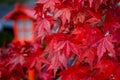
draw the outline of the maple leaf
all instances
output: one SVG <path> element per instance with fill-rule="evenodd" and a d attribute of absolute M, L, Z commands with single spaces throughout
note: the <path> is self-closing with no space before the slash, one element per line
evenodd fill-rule
<path fill-rule="evenodd" d="M 55 4 L 57 3 L 60 4 L 60 1 L 58 0 L 40 0 L 36 2 L 39 3 L 44 4 L 43 9 L 43 11 L 45 11 L 49 8 L 50 8 L 51 12 L 54 12 L 55 8 Z"/>
<path fill-rule="evenodd" d="M 80 43 L 84 45 L 88 45 L 93 44 L 100 40 L 102 38 L 102 34 L 100 30 L 99 29 L 95 27 L 91 28 L 92 27 L 88 24 L 84 25 L 76 25 L 77 27 L 73 30 L 71 34 L 72 34 L 72 35 L 76 41 L 77 43 L 77 40 L 79 44 Z M 82 26 L 84 27 L 81 27 Z"/>
<path fill-rule="evenodd" d="M 94 7 L 96 11 L 97 11 L 99 7 L 103 4 L 107 4 L 105 3 L 109 0 L 94 0 L 94 3 L 95 7 Z"/>
<path fill-rule="evenodd" d="M 54 71 L 54 75 L 58 69 L 63 67 L 67 68 L 67 60 L 71 54 L 71 52 L 77 54 L 75 55 L 79 55 L 78 52 L 78 51 L 75 45 L 71 42 L 67 40 L 58 41 L 54 41 L 57 39 L 53 40 L 55 39 L 51 40 L 50 45 L 49 43 L 49 48 L 48 46 L 46 50 L 50 51 L 49 55 L 48 56 L 48 60 L 49 60 L 51 64 L 48 69 L 53 69 Z"/>
<path fill-rule="evenodd" d="M 79 42 L 87 41 L 85 40 L 86 38 L 86 33 L 87 33 L 86 29 L 85 29 L 81 27 L 76 27 L 72 32 L 71 34 L 74 35 L 74 38 L 77 42 L 79 39 Z"/>
<path fill-rule="evenodd" d="M 88 1 L 90 9 L 91 7 L 92 9 L 93 4 L 96 11 L 100 6 L 102 4 L 106 4 L 107 0 L 78 0 L 81 4 L 82 3 L 83 6 L 87 5 L 84 3 L 87 1 Z"/>
<path fill-rule="evenodd" d="M 93 66 L 93 62 L 95 58 L 95 53 L 92 48 L 87 48 L 89 49 L 85 49 L 85 50 L 81 55 L 80 61 L 85 61 L 86 62 L 87 61 L 91 67 Z"/>
<path fill-rule="evenodd" d="M 115 28 L 120 29 L 120 25 L 117 21 L 116 23 L 113 23 L 113 27 Z"/>
<path fill-rule="evenodd" d="M 50 71 L 45 71 L 43 72 L 39 72 L 38 77 L 39 75 L 40 80 L 52 80 L 52 77 L 54 76 L 51 76 L 52 72 Z"/>
<path fill-rule="evenodd" d="M 96 12 L 89 10 L 85 10 L 88 11 L 86 12 L 90 14 L 88 15 L 92 17 L 85 21 L 91 24 L 95 24 L 100 23 L 101 20 L 102 22 L 102 17 L 104 22 L 104 16 L 102 16 L 101 11 L 101 10 Z"/>
<path fill-rule="evenodd" d="M 93 17 L 89 19 L 85 22 L 87 22 L 92 24 L 96 24 L 100 22 L 100 19 L 98 19 Z"/>
<path fill-rule="evenodd" d="M 120 80 L 120 76 L 119 78 L 120 72 L 120 65 L 119 63 L 116 67 L 113 75 L 112 78 L 115 78 L 115 80 Z"/>
<path fill-rule="evenodd" d="M 43 39 L 47 34 L 50 34 L 50 23 L 47 19 L 43 19 L 38 22 L 37 21 L 37 25 L 35 31 L 37 32 L 38 36 L 39 37 Z"/>
<path fill-rule="evenodd" d="M 89 76 L 88 77 L 89 73 L 89 67 L 87 66 L 80 65 L 76 64 L 76 65 L 68 67 L 67 69 L 60 72 L 60 74 L 62 78 L 62 80 L 88 80 L 84 78 L 88 78 Z"/>
<path fill-rule="evenodd" d="M 99 76 L 100 76 L 104 79 L 108 78 L 111 74 L 113 74 L 116 67 L 116 62 L 115 62 L 109 58 L 105 56 L 105 57 L 102 58 L 100 62 L 96 65 L 96 68 L 99 68 L 99 72 L 103 74 L 99 74 Z M 96 73 L 95 75 L 97 75 Z"/>
<path fill-rule="evenodd" d="M 62 9 L 57 11 L 54 16 L 55 19 L 59 17 L 61 17 L 62 22 L 63 26 L 67 20 L 69 24 L 70 20 L 71 14 L 71 10 L 68 8 L 64 8 Z"/>
<path fill-rule="evenodd" d="M 93 0 L 89 0 L 89 4 L 91 8 L 92 6 Z"/>
<path fill-rule="evenodd" d="M 38 57 L 33 58 L 31 62 L 30 68 L 31 68 L 35 67 L 39 72 L 42 68 L 42 64 L 44 63 L 45 64 L 51 64 L 43 57 L 38 56 Z"/>
<path fill-rule="evenodd" d="M 73 18 L 73 21 L 75 24 L 79 22 L 83 23 L 85 20 L 85 14 L 80 12 L 80 14 L 79 12 L 75 18 Z"/>
<path fill-rule="evenodd" d="M 64 54 L 61 55 L 60 53 L 61 52 L 57 53 L 52 57 L 50 61 L 51 63 L 48 69 L 48 70 L 53 69 L 54 74 L 55 76 L 58 69 L 63 67 L 63 65 L 66 69 L 66 59 Z"/>
<path fill-rule="evenodd" d="M 80 68 L 78 65 L 76 65 L 68 67 L 68 69 L 62 71 L 60 74 L 62 76 L 62 80 L 78 80 L 78 78 L 76 74 Z"/>
<path fill-rule="evenodd" d="M 10 67 L 10 71 L 12 71 L 19 63 L 22 67 L 26 61 L 25 60 L 24 56 L 22 55 L 17 55 L 19 56 L 15 56 L 12 58 L 11 59 L 8 63 L 7 66 L 9 65 L 13 65 Z"/>
<path fill-rule="evenodd" d="M 52 39 L 48 44 L 45 49 L 44 52 L 45 53 L 49 53 L 49 54 L 50 59 L 53 55 L 54 47 L 55 45 L 56 47 L 57 41 L 56 39 Z"/>
<path fill-rule="evenodd" d="M 61 51 L 63 52 L 61 53 L 63 53 L 67 56 L 71 55 L 70 54 L 70 52 L 72 52 L 76 54 L 77 55 L 79 55 L 76 45 L 71 41 L 63 39 L 65 38 L 64 35 L 56 35 L 54 36 L 59 36 L 54 38 L 49 42 L 49 43 L 45 50 L 45 52 L 47 52 L 51 54 Z"/>
<path fill-rule="evenodd" d="M 78 55 L 79 55 L 78 51 L 74 43 L 71 42 L 67 40 L 66 41 L 62 41 L 58 42 L 59 43 L 55 46 L 54 50 L 55 49 L 54 53 L 55 52 L 62 50 L 66 50 L 65 51 L 64 53 L 67 55 L 65 56 L 69 56 L 70 54 L 70 52 L 72 52 Z"/>
<path fill-rule="evenodd" d="M 114 47 L 112 43 L 112 38 L 109 36 L 107 36 L 105 37 L 99 41 L 99 44 L 97 48 L 97 54 L 99 58 L 99 60 L 100 60 L 105 52 L 108 51 L 112 54 L 113 54 L 114 59 L 115 57 L 115 52 Z"/>

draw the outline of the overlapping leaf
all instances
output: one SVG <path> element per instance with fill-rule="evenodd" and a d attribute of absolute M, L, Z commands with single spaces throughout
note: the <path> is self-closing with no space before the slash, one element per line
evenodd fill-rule
<path fill-rule="evenodd" d="M 53 11 L 54 13 L 55 7 L 56 2 L 57 3 L 61 3 L 60 2 L 59 0 L 38 0 L 37 4 L 38 3 L 44 4 L 43 7 L 43 11 L 46 11 L 49 7 L 52 13 Z"/>
<path fill-rule="evenodd" d="M 68 8 L 64 8 L 62 9 L 57 11 L 54 16 L 55 19 L 59 17 L 61 18 L 63 26 L 66 22 L 67 20 L 69 24 L 70 20 L 71 14 L 71 10 Z"/>
<path fill-rule="evenodd" d="M 43 39 L 46 35 L 50 34 L 50 23 L 47 19 L 43 19 L 41 20 L 37 23 L 36 30 L 35 30 L 37 33 L 38 37 L 42 38 Z"/>
<path fill-rule="evenodd" d="M 93 62 L 95 58 L 95 51 L 91 48 L 87 48 L 89 49 L 85 49 L 85 50 L 81 55 L 80 61 L 83 61 L 89 63 L 89 64 L 92 68 L 93 64 Z"/>
<path fill-rule="evenodd" d="M 12 65 L 9 70 L 11 71 L 12 70 L 18 65 L 20 64 L 22 67 L 25 62 L 25 59 L 23 55 L 19 55 L 14 57 L 9 61 L 10 62 L 6 65 Z"/>
<path fill-rule="evenodd" d="M 34 58 L 33 58 L 31 62 L 30 68 L 31 68 L 35 67 L 39 72 L 42 68 L 42 65 L 43 63 L 48 64 L 50 63 L 45 59 L 46 58 L 40 57 L 39 56 Z"/>
<path fill-rule="evenodd" d="M 110 39 L 113 39 L 109 36 L 104 37 L 103 39 L 101 39 L 97 48 L 97 54 L 99 58 L 99 60 L 100 60 L 106 51 L 110 52 L 113 56 L 115 59 L 115 54 L 114 45 L 112 44 L 112 40 Z"/>
<path fill-rule="evenodd" d="M 62 52 L 67 56 L 69 56 L 71 51 L 73 53 L 74 53 L 78 55 L 79 55 L 78 51 L 75 45 L 73 45 L 75 44 L 67 40 L 66 41 L 62 41 L 58 42 L 59 43 L 55 46 L 54 50 L 55 48 L 55 52 L 63 50 L 64 51 L 65 49 L 65 52 Z"/>
<path fill-rule="evenodd" d="M 48 59 L 51 63 L 50 67 L 49 68 L 49 69 L 53 69 L 54 71 L 55 74 L 56 72 L 59 68 L 65 67 L 66 69 L 67 67 L 67 58 L 68 60 L 72 52 L 73 53 L 77 55 L 79 55 L 78 50 L 74 44 L 75 43 L 70 42 L 69 40 L 65 40 L 59 41 L 52 40 L 50 44 L 48 44 L 52 46 L 52 49 L 49 45 L 49 47 L 47 47 L 46 52 L 47 50 L 50 51 L 49 54 Z"/>

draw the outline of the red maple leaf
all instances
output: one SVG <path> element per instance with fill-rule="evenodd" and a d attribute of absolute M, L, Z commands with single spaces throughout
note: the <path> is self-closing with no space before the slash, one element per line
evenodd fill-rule
<path fill-rule="evenodd" d="M 51 64 L 49 68 L 50 69 L 54 69 L 54 73 L 56 73 L 56 71 L 60 68 L 64 67 L 67 68 L 67 59 L 70 57 L 71 53 L 76 53 L 74 54 L 79 55 L 78 52 L 77 48 L 74 44 L 73 42 L 72 44 L 72 42 L 68 40 L 64 40 L 64 39 L 59 41 L 59 39 L 57 42 L 57 39 L 53 40 L 55 39 L 51 40 L 51 41 L 48 46 L 50 47 L 46 47 L 45 52 L 46 52 L 50 53 L 48 55 L 48 60 L 49 60 Z"/>
<path fill-rule="evenodd" d="M 92 7 L 93 1 L 94 0 L 89 0 L 89 4 L 91 8 Z"/>
<path fill-rule="evenodd" d="M 83 27 L 80 27 L 79 26 L 75 28 L 72 32 L 71 35 L 73 35 L 75 40 L 79 42 L 83 42 L 83 45 L 86 40 L 86 33 L 87 33 L 86 29 L 84 29 Z M 79 40 L 79 41 L 78 40 Z"/>
<path fill-rule="evenodd" d="M 86 21 L 87 22 L 92 24 L 96 24 L 100 22 L 100 19 L 98 19 L 94 17 L 91 18 Z"/>
<path fill-rule="evenodd" d="M 38 37 L 41 37 L 39 38 L 44 39 L 45 36 L 49 34 L 50 34 L 50 23 L 47 19 L 43 18 L 45 19 L 42 19 L 38 22 L 35 30 L 37 33 Z"/>
<path fill-rule="evenodd" d="M 64 8 L 62 9 L 57 11 L 54 16 L 55 19 L 59 17 L 61 18 L 63 26 L 66 22 L 67 20 L 69 24 L 70 20 L 71 14 L 71 12 L 70 8 Z"/>
<path fill-rule="evenodd" d="M 94 75 L 97 79 L 99 77 L 95 76 L 97 75 L 102 78 L 103 78 L 103 80 L 108 78 L 108 76 L 109 78 L 112 73 L 113 75 L 116 67 L 116 62 L 115 62 L 108 57 L 107 58 L 106 56 L 102 58 L 100 62 L 95 66 L 98 68 L 99 68 L 99 72 L 98 72 Z M 100 74 L 99 75 L 99 73 L 100 73 Z"/>
<path fill-rule="evenodd" d="M 45 64 L 51 64 L 43 57 L 38 56 L 34 58 L 31 60 L 31 63 L 30 68 L 31 68 L 35 67 L 39 72 L 43 67 L 42 68 L 43 64 L 42 66 L 43 62 Z"/>
<path fill-rule="evenodd" d="M 107 4 L 105 3 L 109 0 L 79 0 L 79 1 L 84 7 L 86 5 L 85 2 L 88 1 L 90 9 L 91 7 L 92 9 L 93 5 L 96 11 L 100 6 L 102 4 Z"/>
<path fill-rule="evenodd" d="M 120 76 L 119 78 L 120 74 L 120 64 L 119 64 L 116 66 L 113 76 L 111 77 L 116 79 L 114 80 L 120 80 Z"/>
<path fill-rule="evenodd" d="M 75 45 L 73 45 L 75 44 L 67 40 L 63 41 L 58 42 L 58 44 L 53 48 L 55 49 L 54 52 L 57 52 L 62 50 L 62 54 L 63 53 L 67 56 L 71 55 L 70 54 L 70 52 L 72 52 L 78 55 L 79 55 L 78 51 Z"/>
<path fill-rule="evenodd" d="M 115 54 L 114 45 L 112 44 L 112 40 L 111 35 L 110 37 L 109 35 L 105 37 L 99 41 L 99 44 L 97 48 L 97 54 L 99 58 L 99 60 L 102 58 L 103 54 L 107 51 L 111 53 L 114 58 L 115 58 Z"/>
<path fill-rule="evenodd" d="M 10 60 L 7 65 L 7 66 L 10 65 L 11 65 L 9 70 L 12 71 L 19 63 L 22 67 L 25 63 L 25 59 L 23 55 L 17 55 L 12 58 Z"/>
<path fill-rule="evenodd" d="M 80 62 L 81 61 L 83 61 L 89 63 L 90 66 L 93 67 L 93 62 L 95 58 L 95 54 L 96 56 L 95 51 L 95 50 L 91 48 L 87 48 L 89 49 L 85 49 L 81 54 Z"/>
<path fill-rule="evenodd" d="M 55 54 L 54 54 L 52 58 L 50 60 L 50 65 L 48 69 L 49 70 L 53 70 L 54 74 L 54 76 L 59 68 L 63 69 L 63 67 L 67 68 L 67 64 L 66 66 L 67 62 L 67 59 L 65 55 L 63 54 L 57 53 Z"/>
<path fill-rule="evenodd" d="M 73 18 L 74 25 L 75 24 L 79 22 L 83 23 L 85 20 L 86 15 L 84 13 L 80 12 L 79 12 L 75 18 Z"/>
<path fill-rule="evenodd" d="M 62 80 L 87 80 L 87 79 L 89 76 L 89 70 L 90 70 L 88 66 L 80 65 L 81 64 L 78 65 L 77 63 L 76 65 L 68 67 L 66 70 L 61 71 L 60 76 L 61 74 Z"/>
<path fill-rule="evenodd" d="M 56 3 L 60 4 L 60 1 L 58 0 L 38 0 L 37 3 L 45 4 L 43 6 L 43 11 L 46 11 L 48 8 L 52 11 L 50 12 L 54 12 L 55 8 L 56 8 L 55 5 Z"/>

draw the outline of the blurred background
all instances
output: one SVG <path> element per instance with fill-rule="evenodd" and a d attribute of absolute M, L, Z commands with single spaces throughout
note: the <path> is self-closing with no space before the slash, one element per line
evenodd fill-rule
<path fill-rule="evenodd" d="M 34 8 L 36 0 L 0 0 L 0 48 L 3 44 L 7 44 L 13 41 L 17 41 L 18 40 L 22 41 L 25 40 L 29 40 L 29 41 L 33 40 L 32 29 L 33 31 L 34 24 L 33 24 L 35 20 L 34 14 L 35 13 L 31 11 L 34 10 L 31 8 Z M 25 16 L 27 18 L 22 18 Z M 29 7 L 26 7 L 27 6 Z"/>

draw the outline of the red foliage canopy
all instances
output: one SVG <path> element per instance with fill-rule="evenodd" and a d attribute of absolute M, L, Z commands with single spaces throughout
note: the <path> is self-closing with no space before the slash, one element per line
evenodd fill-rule
<path fill-rule="evenodd" d="M 36 70 L 35 71 L 36 76 L 36 80 L 40 79 L 41 80 L 52 80 L 56 79 L 67 80 L 120 80 L 120 40 L 120 1 L 118 0 L 39 0 L 36 2 L 36 6 L 35 8 L 37 17 L 35 33 L 36 37 L 36 42 L 32 43 L 25 42 L 24 46 L 19 43 L 11 43 L 8 48 L 4 48 L 4 47 L 0 49 L 0 79 L 5 80 L 9 78 L 13 80 L 15 79 L 19 79 L 21 78 L 26 79 L 25 76 L 27 72 L 27 70 L 32 69 Z M 8 74 L 7 72 L 7 67 L 9 70 Z M 13 74 L 10 73 L 15 73 Z M 17 74 L 19 73 L 20 75 Z"/>

